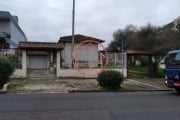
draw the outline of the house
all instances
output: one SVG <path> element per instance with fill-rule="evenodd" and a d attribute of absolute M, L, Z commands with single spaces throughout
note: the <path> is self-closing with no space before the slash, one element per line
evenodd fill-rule
<path fill-rule="evenodd" d="M 4 48 L 17 48 L 18 46 L 19 41 L 27 41 L 27 38 L 25 34 L 21 28 L 18 23 L 18 17 L 16 16 L 11 15 L 9 12 L 5 11 L 0 11 L 0 37 L 2 41 L 2 37 L 4 41 L 5 40 L 6 47 Z"/>
<path fill-rule="evenodd" d="M 163 26 L 163 30 L 168 29 L 175 30 L 176 31 L 180 31 L 180 16 L 176 18 L 176 19 L 169 23 Z"/>
<path fill-rule="evenodd" d="M 66 36 L 62 37 L 59 39 L 59 43 L 62 43 L 64 47 L 64 48 L 61 53 L 61 56 L 64 62 L 62 64 L 62 68 L 72 68 L 72 57 L 75 57 L 74 60 L 75 58 L 77 63 L 78 61 L 79 67 L 89 67 L 94 68 L 98 66 L 99 63 L 100 65 L 99 59 L 98 44 L 104 42 L 104 40 L 99 39 L 83 35 L 79 34 L 75 34 L 77 35 L 74 35 L 74 45 L 75 47 L 73 51 L 74 52 L 74 56 L 72 56 L 72 36 Z M 86 41 L 88 42 L 85 42 Z"/>
<path fill-rule="evenodd" d="M 22 64 L 22 68 L 15 71 L 14 76 L 17 77 L 27 77 L 28 75 L 28 71 L 35 70 L 39 70 L 44 71 L 48 74 L 50 73 L 55 75 L 57 77 L 65 77 L 80 76 L 78 72 L 73 68 L 72 67 L 72 45 L 71 41 L 72 36 L 64 36 L 66 37 L 61 37 L 57 43 L 55 42 L 33 42 L 21 41 L 18 46 L 20 51 L 21 51 L 19 56 L 21 57 Z M 98 47 L 98 43 L 101 43 L 105 41 L 99 39 L 77 34 L 79 35 L 75 35 L 75 50 L 73 51 L 77 52 L 82 51 L 77 55 L 78 57 L 78 61 L 76 58 L 76 61 L 81 65 L 78 67 L 88 67 L 86 66 L 93 68 L 97 67 L 100 62 L 99 58 Z M 65 67 L 67 68 L 63 71 L 64 66 Z M 88 42 L 84 42 L 88 40 L 90 41 Z M 92 63 L 88 62 L 91 61 Z"/>

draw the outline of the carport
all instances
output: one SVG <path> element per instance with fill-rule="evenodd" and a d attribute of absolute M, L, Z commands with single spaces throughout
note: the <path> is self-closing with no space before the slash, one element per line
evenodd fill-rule
<path fill-rule="evenodd" d="M 30 71 L 35 70 L 42 70 L 40 71 L 46 70 L 57 75 L 60 69 L 60 53 L 63 48 L 63 45 L 61 43 L 43 42 L 20 42 L 19 44 L 19 48 L 22 52 L 22 64 L 23 68 L 26 72 L 26 77 L 27 75 L 27 71 L 30 70 Z"/>
<path fill-rule="evenodd" d="M 149 69 L 151 69 L 152 63 L 152 52 L 148 51 L 140 50 L 126 50 L 127 56 L 127 62 L 129 65 L 130 60 L 136 56 L 144 56 L 148 57 L 148 65 Z M 129 77 L 129 72 L 127 68 L 127 73 Z"/>

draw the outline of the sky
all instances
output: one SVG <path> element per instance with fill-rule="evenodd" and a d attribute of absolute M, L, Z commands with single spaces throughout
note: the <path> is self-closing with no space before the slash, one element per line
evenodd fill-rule
<path fill-rule="evenodd" d="M 180 16 L 180 11 L 179 7 L 180 3 L 180 0 L 76 0 L 75 16 L 75 34 L 82 34 L 88 36 L 94 37 L 105 40 L 105 44 L 108 45 L 113 38 L 113 34 L 116 30 L 125 28 L 127 25 L 132 24 L 138 27 L 144 26 L 150 23 L 157 26 L 162 26 L 172 21 Z M 72 34 L 72 10 L 73 0 L 0 0 L 0 11 L 9 11 L 13 15 L 18 16 L 19 20 L 19 24 L 25 33 L 29 41 L 57 42 L 60 37 L 70 35 Z"/>

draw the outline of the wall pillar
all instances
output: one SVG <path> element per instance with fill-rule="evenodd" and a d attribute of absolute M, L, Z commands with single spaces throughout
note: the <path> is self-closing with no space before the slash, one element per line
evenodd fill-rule
<path fill-rule="evenodd" d="M 114 56 L 115 62 L 115 67 L 117 64 L 117 53 L 115 52 Z"/>
<path fill-rule="evenodd" d="M 22 68 L 25 78 L 27 75 L 27 59 L 26 56 L 27 58 L 26 51 L 26 50 L 22 50 Z"/>
<path fill-rule="evenodd" d="M 58 49 L 57 53 L 56 57 L 57 55 L 56 60 L 56 76 L 59 77 L 60 77 L 60 51 Z"/>
<path fill-rule="evenodd" d="M 53 60 L 53 53 L 51 51 L 50 56 L 50 61 L 52 64 Z"/>

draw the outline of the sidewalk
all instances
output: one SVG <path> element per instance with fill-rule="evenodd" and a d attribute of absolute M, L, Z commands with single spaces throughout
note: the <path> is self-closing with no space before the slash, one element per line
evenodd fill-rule
<path fill-rule="evenodd" d="M 124 85 L 123 87 L 128 90 L 137 91 L 150 91 L 148 90 L 157 91 L 164 91 L 173 90 L 171 89 L 166 87 L 164 83 L 165 80 L 162 78 L 129 78 L 131 79 L 127 79 L 124 81 Z"/>
<path fill-rule="evenodd" d="M 97 81 L 94 79 L 77 79 L 68 78 L 64 79 L 12 79 L 8 88 L 8 92 L 11 93 L 55 93 L 60 93 L 79 92 L 100 92 L 102 91 L 98 85 Z M 123 88 L 122 91 L 156 91 L 169 90 L 173 90 L 168 88 L 164 85 L 164 79 L 162 78 L 147 78 L 143 79 L 137 78 L 133 78 L 135 79 L 125 79 L 121 87 Z"/>

